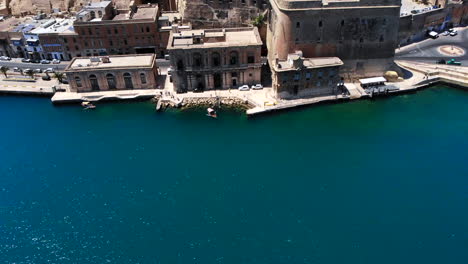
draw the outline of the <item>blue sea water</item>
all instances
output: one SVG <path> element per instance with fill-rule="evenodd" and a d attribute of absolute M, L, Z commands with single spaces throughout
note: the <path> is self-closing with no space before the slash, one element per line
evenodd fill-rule
<path fill-rule="evenodd" d="M 153 104 L 144 102 L 99 104 L 95 111 L 86 111 L 77 106 L 53 106 L 47 98 L 0 96 L 0 263 L 227 263 L 381 263 L 468 263 L 468 92 L 446 87 L 434 87 L 417 93 L 388 98 L 313 107 L 251 119 L 236 111 L 220 111 L 218 120 L 206 117 L 203 111 L 173 111 L 155 113 Z"/>

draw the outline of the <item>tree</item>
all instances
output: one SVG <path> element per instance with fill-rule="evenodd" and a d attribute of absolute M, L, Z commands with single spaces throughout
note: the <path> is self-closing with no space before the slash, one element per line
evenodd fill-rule
<path fill-rule="evenodd" d="M 30 70 L 26 72 L 27 75 L 33 79 L 34 79 L 34 72 L 31 70 Z"/>
<path fill-rule="evenodd" d="M 259 16 L 255 17 L 253 21 L 252 22 L 253 26 L 257 27 L 261 27 L 264 23 L 264 16 L 260 14 Z"/>
<path fill-rule="evenodd" d="M 64 73 L 60 72 L 54 72 L 54 73 L 53 77 L 59 81 L 59 83 L 63 83 L 62 82 L 65 77 Z"/>
<path fill-rule="evenodd" d="M 1 65 L 0 70 L 5 76 L 5 78 L 9 77 L 7 75 L 7 71 L 9 71 L 9 68 L 6 66 L 2 66 Z"/>

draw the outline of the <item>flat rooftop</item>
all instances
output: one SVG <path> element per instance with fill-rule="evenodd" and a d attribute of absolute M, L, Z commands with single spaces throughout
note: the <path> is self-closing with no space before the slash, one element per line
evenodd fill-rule
<path fill-rule="evenodd" d="M 145 68 L 150 68 L 154 66 L 155 60 L 155 54 L 143 54 L 141 55 L 134 55 L 130 56 L 126 55 L 118 56 L 112 56 L 90 57 L 77 57 L 72 60 L 65 70 L 69 72 L 80 71 L 100 70 L 115 69 Z M 103 63 L 105 57 L 109 57 L 109 63 Z"/>
<path fill-rule="evenodd" d="M 390 7 L 395 8 L 401 6 L 401 0 L 271 0 L 270 3 L 275 6 L 283 10 L 306 9 L 314 9 L 316 10 L 326 8 L 338 9 L 343 8 L 355 8 L 366 7 L 366 8 L 375 6 L 384 7 Z"/>
<path fill-rule="evenodd" d="M 158 12 L 158 6 L 156 5 L 148 6 L 140 5 L 142 6 L 137 6 L 137 10 L 133 15 L 132 19 L 150 19 L 155 18 Z"/>
<path fill-rule="evenodd" d="M 74 31 L 73 25 L 74 19 L 57 19 L 54 24 L 47 26 L 49 27 L 44 27 L 42 26 L 35 29 L 30 32 L 36 34 L 59 33 L 73 33 Z"/>
<path fill-rule="evenodd" d="M 290 56 L 291 59 L 296 60 L 301 59 L 302 61 L 302 67 L 308 69 L 321 68 L 339 66 L 343 65 L 343 61 L 337 57 L 325 57 L 305 58 L 301 57 L 295 54 Z M 282 60 L 284 61 L 278 61 L 278 65 L 276 65 L 275 70 L 278 71 L 287 71 L 296 70 L 296 69 L 291 62 L 292 61 L 286 60 Z"/>
<path fill-rule="evenodd" d="M 184 30 L 178 33 L 171 33 L 171 36 L 168 48 L 177 49 L 202 48 L 230 47 L 243 46 L 257 46 L 262 44 L 257 28 L 254 27 L 250 28 L 239 28 L 217 29 L 191 30 Z"/>

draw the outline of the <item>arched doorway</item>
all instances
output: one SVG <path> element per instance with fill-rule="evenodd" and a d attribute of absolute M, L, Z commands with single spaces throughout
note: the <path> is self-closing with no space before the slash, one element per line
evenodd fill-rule
<path fill-rule="evenodd" d="M 205 86 L 204 77 L 202 75 L 198 74 L 196 75 L 195 90 L 195 91 L 199 91 L 200 92 L 205 90 Z"/>
<path fill-rule="evenodd" d="M 222 77 L 220 73 L 215 73 L 213 76 L 214 87 L 215 89 L 219 89 L 222 88 Z"/>
<path fill-rule="evenodd" d="M 123 74 L 125 86 L 126 89 L 134 89 L 131 75 L 130 73 L 125 73 Z"/>
<path fill-rule="evenodd" d="M 106 76 L 108 87 L 111 90 L 116 89 L 116 82 L 115 77 L 114 75 L 109 73 L 109 74 L 106 75 Z"/>
<path fill-rule="evenodd" d="M 96 76 L 96 75 L 93 74 L 89 76 L 90 84 L 91 82 L 91 87 L 93 91 L 98 91 L 100 90 L 98 80 Z"/>

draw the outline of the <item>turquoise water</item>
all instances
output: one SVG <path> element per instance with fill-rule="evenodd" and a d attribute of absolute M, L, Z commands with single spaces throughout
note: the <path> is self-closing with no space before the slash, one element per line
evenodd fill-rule
<path fill-rule="evenodd" d="M 76 106 L 53 106 L 48 99 L 4 96 L 0 101 L 0 263 L 233 263 L 468 263 L 468 92 L 451 88 L 436 87 L 413 94 L 383 99 L 320 106 L 251 119 L 237 112 L 221 111 L 218 120 L 207 118 L 202 111 L 155 113 L 150 103 L 100 103 L 95 111 L 85 111 Z"/>

